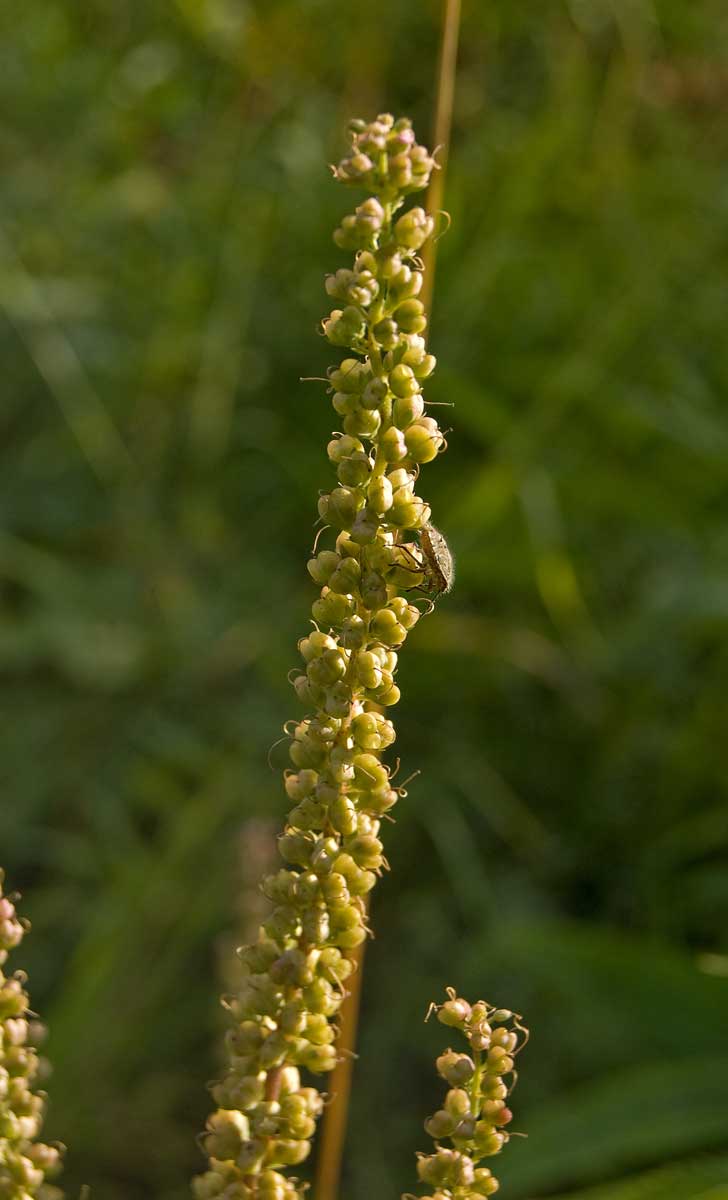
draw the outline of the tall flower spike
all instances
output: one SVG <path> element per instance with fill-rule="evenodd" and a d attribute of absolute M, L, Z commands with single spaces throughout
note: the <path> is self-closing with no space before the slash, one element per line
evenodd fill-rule
<path fill-rule="evenodd" d="M 419 1156 L 417 1169 L 420 1181 L 432 1191 L 420 1200 L 475 1200 L 495 1194 L 500 1185 L 489 1168 L 479 1165 L 484 1159 L 498 1154 L 510 1139 L 506 1127 L 513 1116 L 507 1104 L 509 1088 L 505 1080 L 513 1075 L 515 1056 L 525 1043 L 529 1034 L 517 1015 L 480 1001 L 472 1006 L 449 988 L 447 1001 L 437 1009 L 438 1019 L 445 1025 L 460 1031 L 468 1043 L 467 1053 L 449 1049 L 437 1059 L 437 1070 L 449 1086 L 442 1108 L 425 1122 L 425 1129 L 436 1141 L 434 1154 Z M 450 1147 L 442 1145 L 442 1141 L 450 1141 Z"/>
<path fill-rule="evenodd" d="M 346 955 L 366 938 L 367 895 L 386 865 L 379 824 L 400 796 L 382 756 L 395 740 L 394 726 L 381 710 L 396 703 L 400 694 L 395 679 L 398 651 L 422 613 L 404 591 L 443 592 L 418 538 L 429 528 L 430 507 L 414 490 L 421 465 L 434 459 L 446 444 L 435 420 L 425 414 L 422 384 L 436 366 L 422 335 L 427 323 L 421 300 L 422 264 L 416 253 L 433 231 L 433 221 L 419 206 L 397 215 L 407 194 L 426 185 L 434 165 L 427 151 L 416 144 L 410 121 L 384 114 L 371 123 L 353 122 L 351 152 L 333 172 L 339 181 L 370 187 L 374 194 L 343 220 L 334 237 L 339 247 L 355 251 L 354 264 L 327 277 L 325 290 L 338 305 L 322 323 L 327 340 L 347 353 L 328 373 L 333 406 L 341 425 L 328 444 L 328 458 L 336 470 L 337 485 L 318 501 L 329 544 L 309 560 L 308 571 L 321 591 L 312 606 L 313 628 L 298 644 L 303 664 L 292 685 L 309 712 L 292 730 L 285 790 L 293 805 L 278 846 L 284 865 L 261 885 L 273 908 L 256 942 L 239 951 L 247 975 L 239 994 L 225 1001 L 233 1022 L 227 1037 L 229 1063 L 223 1078 L 211 1088 L 219 1108 L 210 1118 L 203 1139 L 210 1169 L 194 1181 L 196 1200 L 288 1200 L 302 1194 L 302 1185 L 283 1171 L 304 1161 L 324 1102 L 317 1089 L 302 1084 L 300 1070 L 324 1074 L 336 1065 L 335 1022 L 353 966 Z"/>
<path fill-rule="evenodd" d="M 34 1045 L 42 1033 L 42 1027 L 30 1019 L 29 998 L 24 986 L 24 978 L 20 973 L 7 977 L 2 970 L 9 953 L 20 944 L 28 926 L 18 918 L 12 897 L 3 894 L 3 873 L 0 869 L 0 1200 L 60 1200 L 63 1192 L 46 1182 L 60 1171 L 62 1148 L 37 1141 L 42 1125 L 45 1097 L 35 1086 L 41 1063 Z"/>

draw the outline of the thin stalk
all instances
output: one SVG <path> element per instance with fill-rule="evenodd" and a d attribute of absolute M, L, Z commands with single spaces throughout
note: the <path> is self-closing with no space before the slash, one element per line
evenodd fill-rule
<path fill-rule="evenodd" d="M 332 1098 L 325 1112 L 317 1161 L 314 1195 L 316 1200 L 337 1200 L 347 1125 L 353 1071 L 355 1059 L 354 1048 L 356 1044 L 363 975 L 363 964 L 366 942 L 364 942 L 348 956 L 355 965 L 355 970 L 348 982 L 348 994 L 340 1011 L 340 1031 L 338 1042 L 340 1057 L 332 1074 L 329 1089 Z"/>
<path fill-rule="evenodd" d="M 427 196 L 427 211 L 434 216 L 441 211 L 444 197 L 446 172 L 450 140 L 457 67 L 457 59 L 461 18 L 461 0 L 443 0 L 443 6 L 436 103 L 432 142 L 441 169 L 432 173 Z M 431 315 L 438 237 L 428 242 L 423 252 L 425 271 L 422 298 L 427 313 Z"/>

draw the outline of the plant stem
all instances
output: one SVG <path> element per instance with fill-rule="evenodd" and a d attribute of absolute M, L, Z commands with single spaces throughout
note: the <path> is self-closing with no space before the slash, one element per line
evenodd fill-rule
<path fill-rule="evenodd" d="M 331 1076 L 330 1092 L 332 1099 L 324 1114 L 317 1165 L 314 1194 L 316 1200 L 337 1200 L 338 1190 L 346 1132 L 353 1071 L 355 1059 L 354 1050 L 356 1040 L 363 976 L 363 962 L 366 943 L 364 942 L 347 956 L 355 965 L 355 970 L 349 981 L 349 991 L 340 1011 L 340 1032 L 338 1044 L 341 1055 Z"/>
<path fill-rule="evenodd" d="M 433 129 L 433 147 L 442 168 L 432 174 L 427 195 L 427 210 L 434 216 L 441 210 L 444 196 L 456 77 L 458 48 L 461 17 L 461 0 L 443 0 L 443 8 L 435 115 Z M 431 313 L 438 238 L 432 238 L 424 249 L 423 254 L 425 273 L 422 297 L 426 312 Z"/>

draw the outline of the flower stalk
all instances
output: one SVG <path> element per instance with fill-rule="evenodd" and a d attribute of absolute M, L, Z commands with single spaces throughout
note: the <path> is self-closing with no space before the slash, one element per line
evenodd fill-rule
<path fill-rule="evenodd" d="M 196 1200 L 288 1200 L 302 1195 L 303 1185 L 287 1171 L 305 1160 L 325 1100 L 318 1090 L 302 1083 L 300 1071 L 326 1074 L 337 1064 L 336 1021 L 353 967 L 349 956 L 367 937 L 367 896 L 386 866 L 380 826 L 402 793 L 383 757 L 395 740 L 394 726 L 384 711 L 400 699 L 396 676 L 398 651 L 423 612 L 409 592 L 443 592 L 426 549 L 437 541 L 430 525 L 430 506 L 415 490 L 420 470 L 446 447 L 437 421 L 426 413 L 422 384 L 436 366 L 422 335 L 428 322 L 420 298 L 424 272 L 419 252 L 433 231 L 433 220 L 418 206 L 401 211 L 408 195 L 427 186 L 435 164 L 427 149 L 417 144 L 410 122 L 384 113 L 371 123 L 351 122 L 351 150 L 334 170 L 336 180 L 371 193 L 333 234 L 339 248 L 354 252 L 353 266 L 328 275 L 325 289 L 338 306 L 322 322 L 323 335 L 346 356 L 327 371 L 332 403 L 341 425 L 326 448 L 338 484 L 319 498 L 319 513 L 329 546 L 315 552 L 307 567 L 320 592 L 312 606 L 313 629 L 298 643 L 303 663 L 292 684 L 310 714 L 289 728 L 291 769 L 285 773 L 285 790 L 293 805 L 278 845 L 284 866 L 264 880 L 263 890 L 273 906 L 256 942 L 238 951 L 247 974 L 240 992 L 224 1001 L 231 1017 L 226 1075 L 211 1088 L 217 1107 L 202 1138 L 210 1169 L 194 1181 Z"/>

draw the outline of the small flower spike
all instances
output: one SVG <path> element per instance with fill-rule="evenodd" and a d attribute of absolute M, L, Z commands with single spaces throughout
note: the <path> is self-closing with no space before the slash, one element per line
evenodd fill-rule
<path fill-rule="evenodd" d="M 475 1200 L 495 1194 L 500 1185 L 489 1168 L 481 1165 L 482 1161 L 499 1153 L 509 1140 L 508 1125 L 513 1117 L 507 1101 L 515 1079 L 514 1060 L 529 1036 L 518 1015 L 480 1001 L 472 1006 L 449 988 L 447 1001 L 436 1009 L 439 1021 L 463 1034 L 468 1045 L 465 1051 L 448 1050 L 437 1058 L 436 1068 L 449 1087 L 442 1107 L 425 1121 L 425 1130 L 435 1141 L 434 1154 L 418 1156 L 417 1174 L 429 1193 L 420 1200 Z"/>
<path fill-rule="evenodd" d="M 0 1200 L 60 1200 L 63 1193 L 49 1182 L 61 1169 L 63 1147 L 39 1142 L 45 1105 L 45 1094 L 35 1086 L 42 1065 L 35 1047 L 45 1031 L 32 1016 L 22 973 L 7 977 L 2 969 L 11 951 L 18 947 L 29 926 L 17 916 L 14 898 L 3 893 L 3 874 L 0 870 Z"/>

